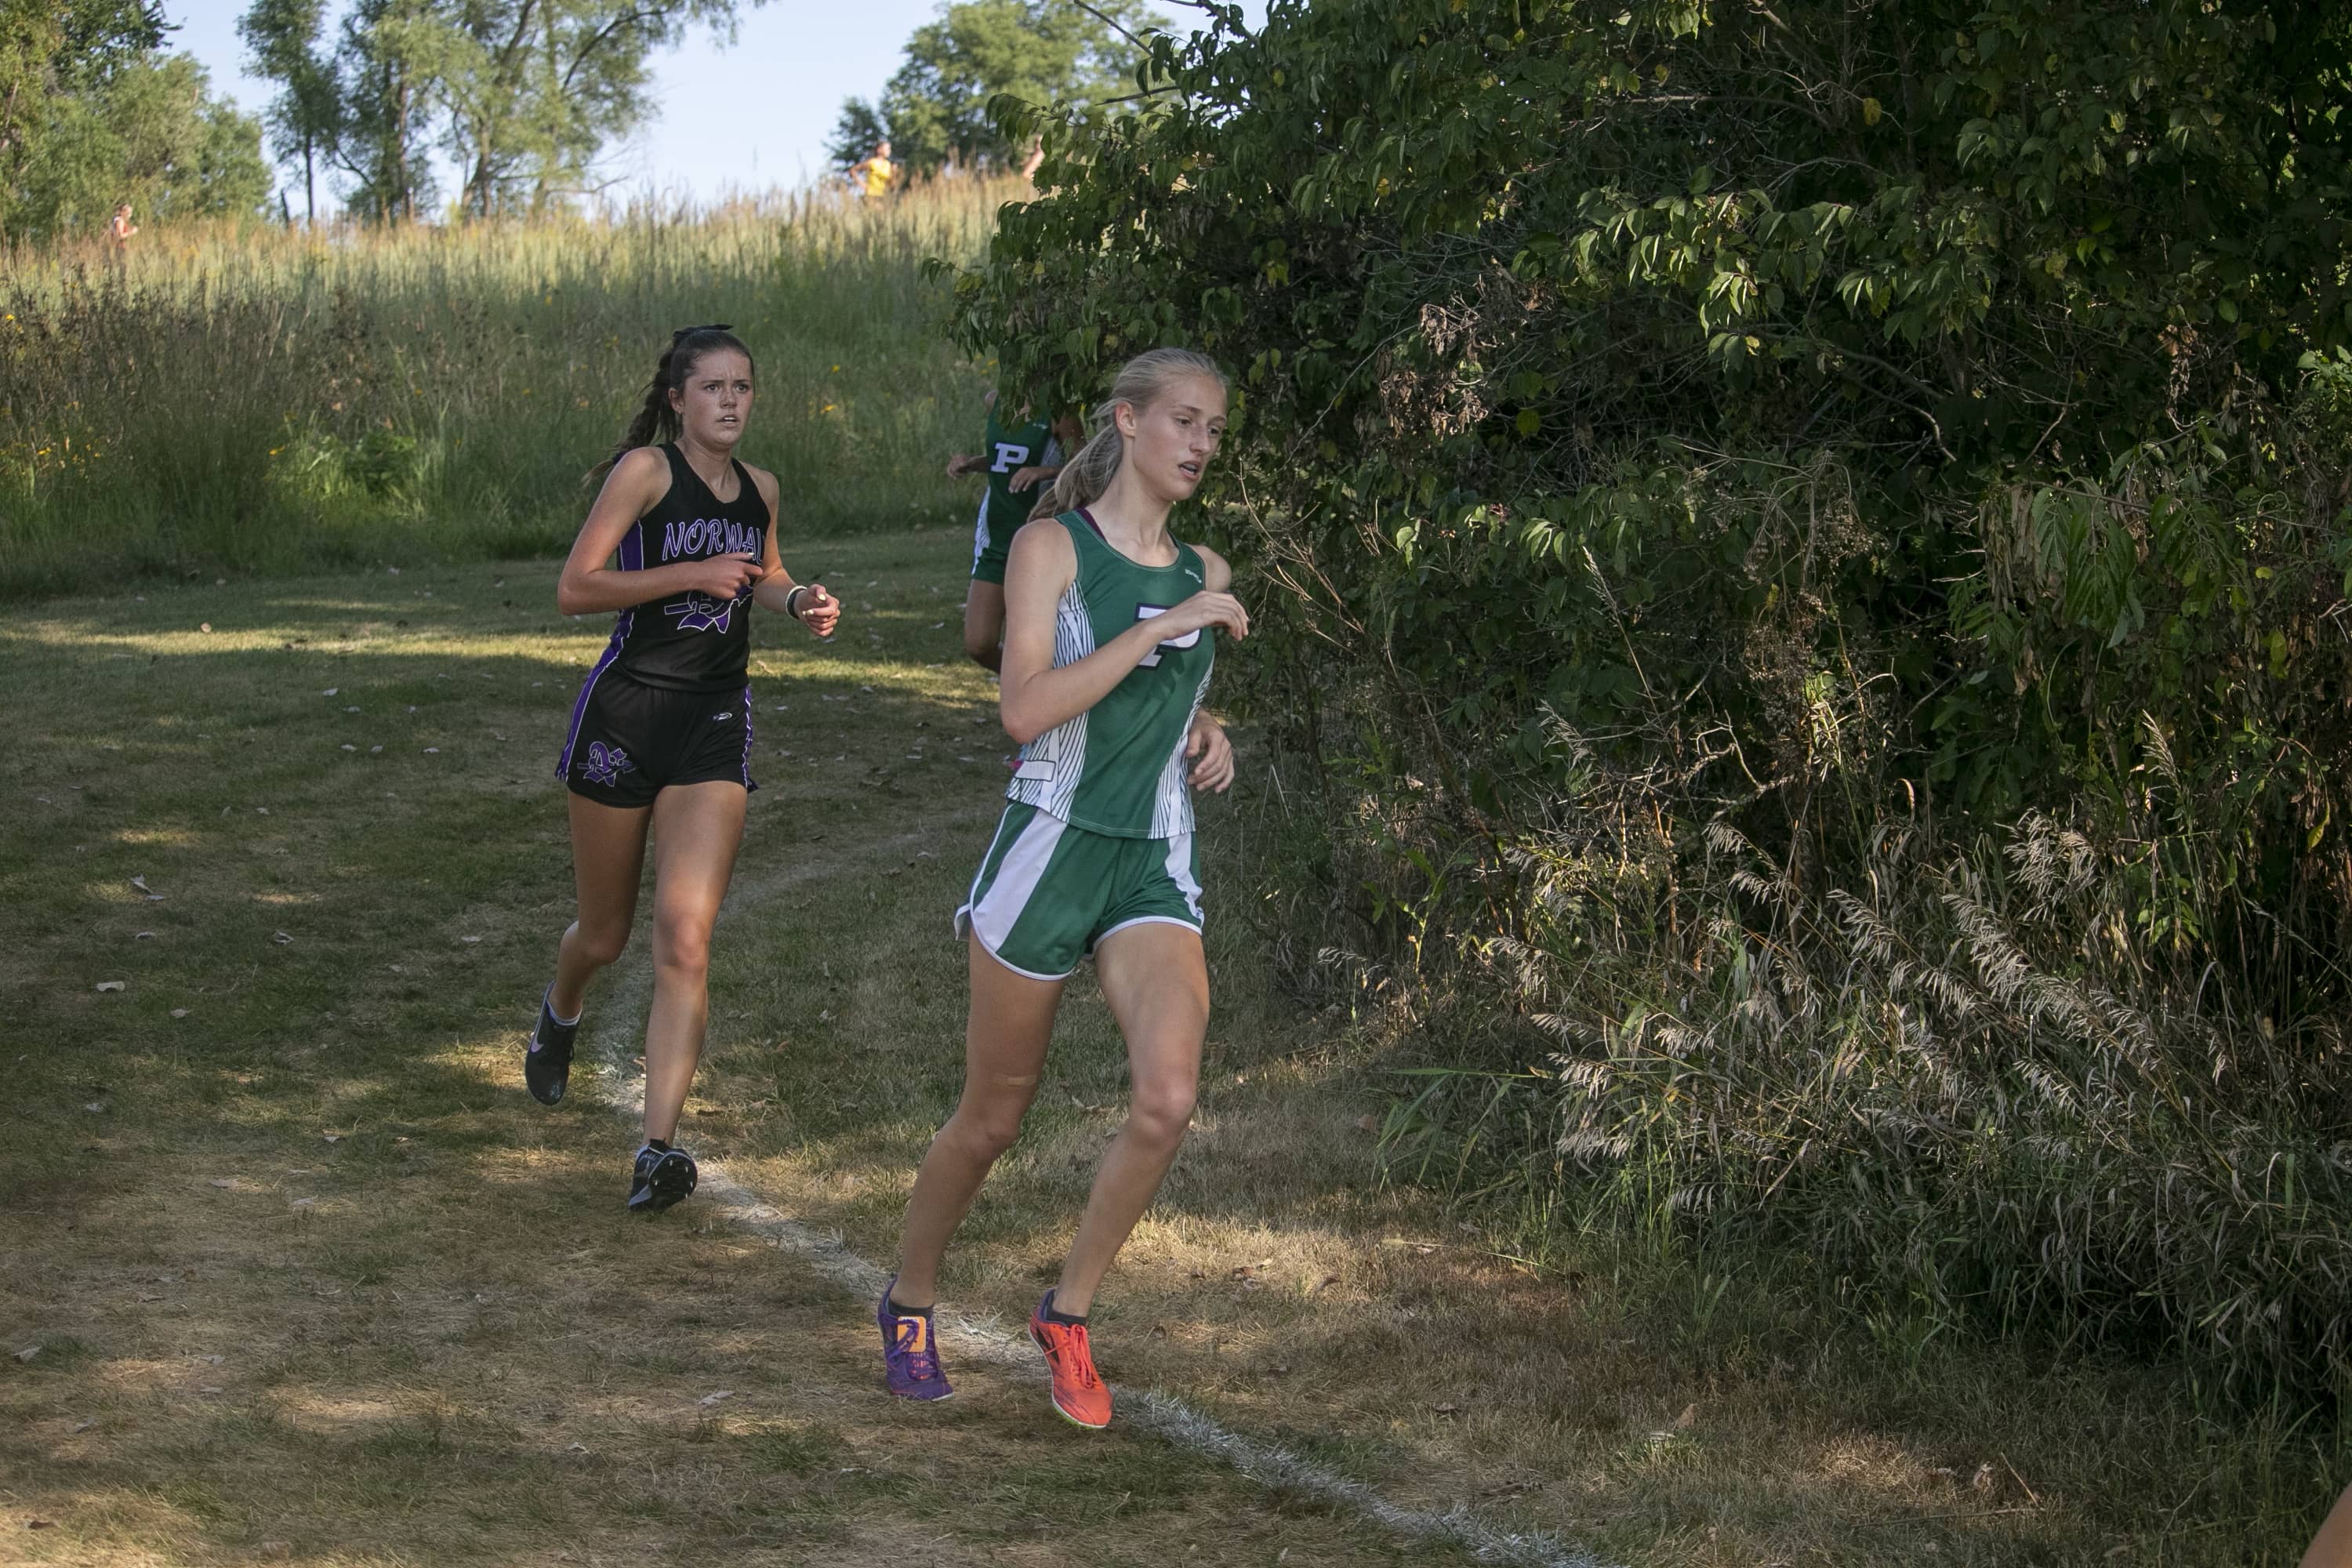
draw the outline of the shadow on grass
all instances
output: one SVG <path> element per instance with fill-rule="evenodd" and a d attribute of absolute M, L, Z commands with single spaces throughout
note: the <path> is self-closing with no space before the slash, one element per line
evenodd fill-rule
<path fill-rule="evenodd" d="M 0 1302 L 0 1329 L 29 1359 L 0 1363 L 0 1468 L 57 1553 L 542 1561 L 565 1547 L 635 1551 L 653 1543 L 799 1561 L 902 1558 L 918 1523 L 946 1560 L 1117 1515 L 1129 1535 L 1105 1560 L 1157 1560 L 1157 1534 L 1287 1543 L 1296 1561 L 1394 1560 L 1401 1548 L 1318 1510 L 1278 1510 L 1211 1463 L 1118 1435 L 1057 1487 L 1058 1422 L 982 1371 L 965 1379 L 974 1401 L 926 1425 L 960 1435 L 949 1456 L 898 1440 L 908 1415 L 877 1387 L 864 1311 L 688 1207 L 648 1224 L 622 1212 L 631 1135 L 588 1079 L 553 1113 L 521 1094 L 514 1064 L 572 896 L 555 754 L 602 628 L 499 613 L 522 586 L 543 604 L 551 569 L 507 567 L 406 577 L 394 590 L 242 587 L 41 607 L 8 633 L 17 789 L 0 825 L 0 900 L 14 962 L 0 990 L 17 1047 L 5 1062 L 0 1235 L 21 1286 Z M 760 778 L 741 875 L 823 846 L 854 876 L 859 843 L 955 795 L 993 795 L 1000 736 L 982 736 L 986 686 L 958 661 L 952 604 L 933 581 L 879 580 L 930 552 L 896 541 L 837 588 L 858 617 L 832 647 L 777 638 L 756 655 Z M 717 945 L 731 973 L 773 963 L 768 932 L 730 911 Z M 965 814 L 949 813 L 934 858 L 961 853 Z M 911 965 L 957 987 L 950 947 Z"/>
<path fill-rule="evenodd" d="M 0 1361 L 0 1501 L 67 1512 L 55 1552 L 491 1559 L 648 1546 L 854 1562 L 903 1550 L 907 1520 L 977 1553 L 1051 1527 L 1119 1522 L 1103 1561 L 1143 1561 L 1216 1541 L 1253 1561 L 1377 1561 L 1409 1548 L 1244 1487 L 1201 1461 L 1117 1435 L 1076 1465 L 1029 1387 L 960 1372 L 969 1399 L 911 1415 L 876 1389 L 865 1314 L 774 1254 L 684 1209 L 647 1226 L 620 1212 L 631 1136 L 590 1077 L 551 1114 L 521 1093 L 515 1063 L 572 898 L 555 752 L 604 628 L 545 614 L 553 569 L 542 563 L 46 605 L 3 630 L 15 767 L 0 823 L 0 1005 L 12 1026 L 0 1062 L 0 1241 L 16 1268 L 0 1327 L 30 1361 Z M 2130 1467 L 2303 1506 L 2280 1450 L 2217 1460 L 2149 1378 L 2088 1369 L 2053 1377 L 2024 1354 L 1927 1347 L 1911 1368 L 1706 1270 L 1658 1272 L 1596 1243 L 1583 1274 L 1530 1279 L 1419 1195 L 1381 1185 L 1360 1072 L 1275 992 L 1230 847 L 1232 803 L 1204 803 L 1214 1015 L 1196 1131 L 1102 1298 L 1100 1351 L 1115 1383 L 1159 1386 L 1418 1502 L 1477 1506 L 1643 1562 L 1946 1561 L 2097 1560 L 2117 1542 L 2152 1561 L 2227 1561 L 2193 1533 L 2140 1534 Z M 818 566 L 851 615 L 829 647 L 762 619 L 753 636 L 759 795 L 714 954 L 710 1040 L 687 1137 L 777 1203 L 887 1264 L 908 1181 L 961 1083 L 965 957 L 947 924 L 995 818 L 1003 777 L 991 687 L 959 655 L 960 540 L 945 534 L 824 545 Z M 955 1304 L 1016 1321 L 1052 1277 L 1126 1089 L 1118 1035 L 1084 974 L 1071 987 L 1035 1111 L 963 1231 L 946 1280 Z"/>

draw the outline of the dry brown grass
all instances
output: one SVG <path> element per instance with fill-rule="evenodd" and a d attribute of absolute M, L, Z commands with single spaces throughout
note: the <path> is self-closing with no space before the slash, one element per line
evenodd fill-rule
<path fill-rule="evenodd" d="M 5 1087 L 5 1348 L 38 1352 L 0 1363 L 0 1562 L 52 1563 L 640 1563 L 648 1553 L 729 1563 L 1046 1563 L 1081 1538 L 1089 1561 L 1351 1563 L 1426 1557 L 1326 1509 L 1298 1506 L 1139 1433 L 1072 1435 L 1030 1387 L 974 1366 L 950 1407 L 911 1412 L 880 1392 L 866 1304 L 693 1206 L 640 1224 L 620 1210 L 629 1130 L 594 1100 L 551 1116 L 514 1091 L 517 1032 L 566 897 L 558 795 L 542 774 L 595 634 L 543 612 L 496 613 L 509 596 L 547 603 L 547 568 L 206 590 L 49 607 L 8 632 L 26 768 L 7 857 L 12 1037 Z M 866 786 L 857 764 L 799 780 L 774 756 L 750 861 L 808 849 L 802 807 L 845 817 Z M 835 651 L 771 652 L 762 692 L 814 708 L 886 657 L 860 630 Z M 957 541 L 932 534 L 899 552 L 956 563 Z M 841 740 L 860 764 L 890 744 L 870 733 Z M 733 957 L 756 967 L 755 932 L 733 929 Z M 120 968 L 129 989 L 98 994 L 96 971 Z M 918 691 L 945 678 L 906 665 Z"/>
<path fill-rule="evenodd" d="M 56 603 L 5 629 L 21 772 L 0 833 L 5 1012 L 2 1348 L 44 1347 L 30 1362 L 0 1361 L 0 1562 L 420 1563 L 425 1562 L 1049 1563 L 1326 1563 L 1454 1561 L 1128 1429 L 1088 1439 L 1054 1419 L 1034 1384 L 973 1362 L 948 1406 L 908 1410 L 879 1392 L 866 1304 L 695 1204 L 643 1225 L 619 1211 L 628 1133 L 593 1081 L 555 1114 L 520 1093 L 512 1061 L 570 892 L 550 757 L 598 631 L 542 613 L 552 569 L 533 565 Z M 1429 1200 L 1379 1181 L 1364 1044 L 1318 1029 L 1270 994 L 1234 866 L 1211 858 L 1217 1015 L 1198 1134 L 1103 1294 L 1099 1352 L 1115 1384 L 1168 1391 L 1237 1429 L 1428 1507 L 1456 1503 L 1642 1564 L 2217 1563 L 2241 1556 L 2200 1526 L 2198 1438 L 2168 1416 L 2169 1393 L 2122 1374 L 2042 1373 L 2029 1354 L 1931 1349 L 1916 1379 L 1780 1303 L 1610 1255 L 1537 1279 Z M 958 541 L 938 532 L 824 548 L 819 565 L 857 617 L 832 649 L 761 634 L 753 832 L 717 946 L 711 1054 L 692 1110 L 696 1148 L 793 1215 L 887 1263 L 913 1162 L 953 1096 L 963 994 L 945 919 L 994 813 L 985 683 L 954 656 Z M 1108 1016 L 1085 984 L 1075 987 L 1033 1128 L 982 1197 L 948 1272 L 951 1306 L 1015 1323 L 1051 1275 L 1123 1086 Z"/>

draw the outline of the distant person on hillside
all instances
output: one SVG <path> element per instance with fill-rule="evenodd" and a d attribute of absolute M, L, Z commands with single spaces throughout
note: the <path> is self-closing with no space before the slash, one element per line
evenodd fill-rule
<path fill-rule="evenodd" d="M 132 205 L 125 201 L 117 206 L 108 226 L 111 257 L 118 265 L 126 262 L 129 240 L 141 230 L 131 221 Z"/>
<path fill-rule="evenodd" d="M 1029 519 L 1031 499 L 1059 474 L 1065 451 L 1075 451 L 1082 442 L 1082 429 L 1076 416 L 1068 414 L 1054 421 L 1034 416 L 1026 405 L 1010 419 L 1000 418 L 998 395 L 992 390 L 986 395 L 988 415 L 982 451 L 977 455 L 958 454 L 950 458 L 947 471 L 952 479 L 985 474 L 987 480 L 978 512 L 963 623 L 965 652 L 976 662 L 992 670 L 998 668 L 1004 612 L 1003 583 L 1012 535 Z"/>
<path fill-rule="evenodd" d="M 866 199 L 877 199 L 887 194 L 898 174 L 898 166 L 891 161 L 891 143 L 887 139 L 878 142 L 870 156 L 851 166 L 848 173 L 855 187 Z"/>
<path fill-rule="evenodd" d="M 692 1155 L 671 1142 L 705 1042 L 709 942 L 744 834 L 753 739 L 747 668 L 753 605 L 797 620 L 819 637 L 831 637 L 842 609 L 822 584 L 794 584 L 777 549 L 779 480 L 735 457 L 755 400 L 752 357 L 724 324 L 676 331 L 614 458 L 557 582 L 557 609 L 566 615 L 616 612 L 613 638 L 580 688 L 557 770 L 566 785 L 578 914 L 563 933 L 522 1068 L 529 1092 L 551 1107 L 562 1100 L 590 980 L 625 951 L 636 911 L 649 828 L 654 841 L 653 985 L 645 1038 L 644 1141 L 635 1155 L 627 1208 L 655 1213 L 691 1194 L 698 1175 Z"/>
<path fill-rule="evenodd" d="M 1035 174 L 1044 159 L 1042 139 L 1033 138 L 1020 163 L 1020 172 L 1023 178 L 1034 182 Z"/>

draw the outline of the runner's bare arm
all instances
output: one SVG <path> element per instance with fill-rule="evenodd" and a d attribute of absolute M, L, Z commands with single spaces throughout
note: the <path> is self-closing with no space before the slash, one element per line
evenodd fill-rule
<path fill-rule="evenodd" d="M 1094 706 L 1164 640 L 1203 627 L 1221 626 L 1238 637 L 1247 635 L 1247 618 L 1238 603 L 1223 593 L 1197 593 L 1155 619 L 1140 621 L 1085 657 L 1059 668 L 1054 668 L 1055 629 L 1060 601 L 1077 574 L 1076 553 L 1066 529 L 1056 520 L 1042 519 L 1025 525 L 1015 534 L 1009 552 L 1005 584 L 1006 613 L 999 704 L 1004 730 L 1022 744 Z"/>
<path fill-rule="evenodd" d="M 746 468 L 767 509 L 770 520 L 761 557 L 762 575 L 752 590 L 753 602 L 762 609 L 783 612 L 791 590 L 797 584 L 781 561 L 779 542 L 783 521 L 780 508 L 780 486 L 772 472 L 746 464 Z"/>
<path fill-rule="evenodd" d="M 1016 469 L 1009 479 L 1007 487 L 1013 493 L 1024 493 L 1053 481 L 1066 463 L 1032 465 Z M 1067 414 L 1052 422 L 1049 427 L 1052 437 L 1065 454 L 1074 454 L 1084 443 L 1083 426 L 1075 414 Z"/>
<path fill-rule="evenodd" d="M 1187 736 L 1184 754 L 1192 761 L 1189 777 L 1192 786 L 1222 793 L 1230 786 L 1235 774 L 1232 745 L 1221 721 L 1203 710 L 1196 713 Z M 1193 546 L 1203 563 L 1203 588 L 1219 593 L 1229 591 L 1233 576 L 1232 567 L 1219 552 L 1203 546 Z"/>
<path fill-rule="evenodd" d="M 1057 477 L 1065 464 L 1026 466 L 1014 471 L 1008 480 L 1006 489 L 1014 493 L 1025 493 L 1036 487 L 1049 483 Z M 1075 453 L 1084 442 L 1083 428 L 1076 415 L 1066 415 L 1050 425 L 1051 434 L 1065 453 Z"/>
<path fill-rule="evenodd" d="M 1184 752 L 1192 762 L 1188 779 L 1192 786 L 1222 793 L 1232 784 L 1235 772 L 1232 744 L 1221 722 L 1203 710 L 1196 714 L 1187 733 Z"/>
<path fill-rule="evenodd" d="M 745 582 L 757 578 L 760 563 L 746 553 L 719 555 L 694 562 L 626 572 L 607 565 L 628 529 L 662 499 L 671 482 L 667 462 L 659 448 L 643 447 L 625 454 L 612 468 L 568 556 L 556 587 L 559 612 L 574 616 L 629 607 L 667 595 L 695 590 L 722 599 L 734 599 Z"/>
<path fill-rule="evenodd" d="M 1204 573 L 1203 587 L 1212 592 L 1229 592 L 1233 580 L 1233 571 L 1229 563 L 1218 552 L 1205 546 L 1196 544 L 1192 547 L 1202 561 Z"/>

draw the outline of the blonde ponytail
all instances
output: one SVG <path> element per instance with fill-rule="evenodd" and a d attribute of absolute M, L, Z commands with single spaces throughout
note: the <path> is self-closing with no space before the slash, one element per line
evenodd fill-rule
<path fill-rule="evenodd" d="M 1111 415 L 1115 404 L 1107 402 L 1094 412 L 1095 432 L 1064 465 L 1053 483 L 1033 509 L 1029 521 L 1054 516 L 1086 507 L 1106 491 L 1117 474 L 1123 454 L 1123 439 Z"/>
<path fill-rule="evenodd" d="M 1063 467 L 1054 483 L 1034 506 L 1028 521 L 1055 516 L 1089 506 L 1111 487 L 1125 456 L 1125 441 L 1117 426 L 1116 408 L 1122 404 L 1145 411 L 1179 379 L 1205 376 L 1223 387 L 1227 384 L 1223 371 L 1208 356 L 1185 349 L 1158 348 L 1127 361 L 1115 378 L 1108 397 L 1095 409 L 1090 421 L 1095 432 Z"/>

